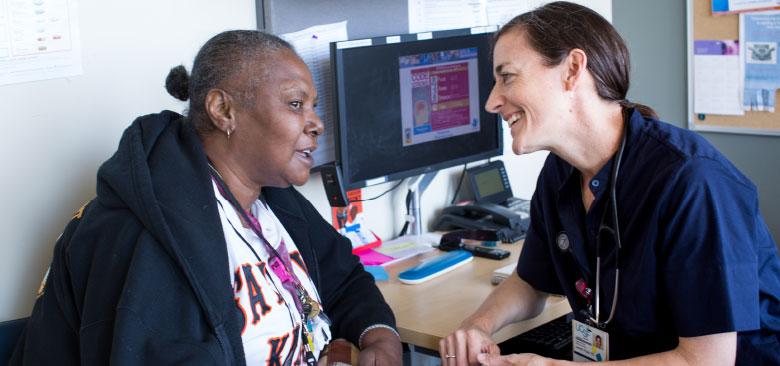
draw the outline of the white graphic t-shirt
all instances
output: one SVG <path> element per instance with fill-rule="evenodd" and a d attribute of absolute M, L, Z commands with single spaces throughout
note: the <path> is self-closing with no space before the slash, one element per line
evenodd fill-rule
<path fill-rule="evenodd" d="M 302 354 L 302 332 L 303 320 L 296 307 L 293 295 L 283 287 L 281 281 L 268 265 L 270 256 L 263 241 L 249 228 L 244 227 L 236 211 L 227 199 L 220 194 L 216 184 L 212 181 L 217 200 L 220 217 L 227 246 L 230 270 L 229 276 L 233 285 L 235 305 L 243 315 L 244 324 L 241 332 L 247 365 L 281 366 L 306 364 Z M 260 200 L 256 200 L 250 209 L 261 225 L 263 236 L 276 250 L 283 239 L 289 253 L 293 272 L 311 298 L 319 302 L 322 310 L 321 300 L 308 275 L 306 267 L 296 246 L 287 232 L 268 206 Z M 316 357 L 331 339 L 330 328 L 321 317 L 317 317 L 313 327 L 313 352 Z"/>

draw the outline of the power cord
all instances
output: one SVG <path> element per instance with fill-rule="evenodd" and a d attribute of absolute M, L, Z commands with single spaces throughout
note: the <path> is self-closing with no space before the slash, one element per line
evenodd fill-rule
<path fill-rule="evenodd" d="M 468 163 L 465 163 L 463 167 L 456 190 L 450 204 L 454 204 L 457 199 L 467 168 Z"/>
<path fill-rule="evenodd" d="M 348 203 L 362 202 L 369 201 L 377 199 L 394 190 L 406 179 L 400 179 L 394 186 L 382 193 L 377 196 L 371 198 L 356 200 L 349 200 Z"/>
<path fill-rule="evenodd" d="M 414 192 L 410 189 L 409 191 L 408 189 L 407 195 L 405 200 L 406 208 L 406 216 L 407 218 L 411 217 L 411 211 L 410 213 L 412 199 L 413 199 Z M 411 222 L 408 218 L 405 222 L 403 227 L 399 234 L 399 236 L 404 236 L 407 232 L 408 229 Z"/>

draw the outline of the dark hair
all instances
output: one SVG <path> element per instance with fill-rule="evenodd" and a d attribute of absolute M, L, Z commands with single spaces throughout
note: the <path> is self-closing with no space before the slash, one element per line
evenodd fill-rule
<path fill-rule="evenodd" d="M 584 6 L 562 1 L 549 3 L 530 12 L 518 15 L 500 29 L 495 35 L 494 42 L 508 32 L 517 30 L 522 31 L 532 48 L 540 54 L 548 67 L 560 64 L 568 55 L 571 50 L 577 48 L 583 50 L 588 58 L 587 68 L 595 80 L 597 93 L 601 98 L 619 103 L 625 109 L 636 108 L 643 116 L 657 118 L 656 112 L 648 106 L 627 101 L 626 97 L 630 84 L 630 56 L 624 41 L 612 25 L 596 12 Z"/>
<path fill-rule="evenodd" d="M 191 75 L 188 76 L 186 68 L 180 65 L 171 69 L 165 81 L 166 90 L 174 97 L 183 101 L 189 100 L 188 119 L 202 135 L 214 129 L 205 111 L 205 97 L 210 89 L 222 87 L 228 82 L 234 80 L 246 80 L 241 90 L 230 90 L 237 94 L 240 103 L 250 105 L 255 91 L 261 84 L 266 74 L 249 68 L 259 62 L 263 62 L 271 55 L 280 50 L 292 50 L 291 45 L 277 36 L 256 30 L 232 30 L 220 33 L 208 40 L 201 48 L 195 58 Z"/>

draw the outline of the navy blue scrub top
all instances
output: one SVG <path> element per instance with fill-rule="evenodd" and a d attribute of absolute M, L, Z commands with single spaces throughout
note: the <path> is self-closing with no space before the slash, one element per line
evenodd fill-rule
<path fill-rule="evenodd" d="M 610 359 L 617 360 L 670 350 L 677 346 L 679 338 L 738 331 L 737 364 L 780 364 L 780 265 L 775 244 L 760 214 L 756 187 L 701 136 L 659 121 L 645 118 L 636 111 L 628 110 L 626 144 L 616 185 L 616 194 L 622 249 L 618 260 L 621 270 L 615 317 L 609 325 Z M 550 153 L 539 177 L 531 208 L 531 223 L 518 264 L 517 274 L 537 290 L 567 296 L 578 320 L 585 321 L 586 300 L 575 288 L 576 280 L 583 279 L 595 292 L 596 239 L 602 216 L 607 208 L 612 161 L 608 162 L 588 184 L 596 199 L 587 213 L 582 203 L 581 174 L 564 160 Z M 615 240 L 605 240 L 601 248 L 601 322 L 610 314 L 615 280 Z M 569 250 L 560 250 L 555 238 L 564 233 L 570 241 Z M 612 227 L 610 218 L 604 222 Z"/>

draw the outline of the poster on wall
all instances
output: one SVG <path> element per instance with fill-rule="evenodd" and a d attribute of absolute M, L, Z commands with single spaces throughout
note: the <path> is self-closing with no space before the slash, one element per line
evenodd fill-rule
<path fill-rule="evenodd" d="M 82 64 L 76 0 L 32 0 L 28 1 L 8 0 L 0 0 L 0 85 L 42 80 L 73 76 L 82 74 Z"/>

